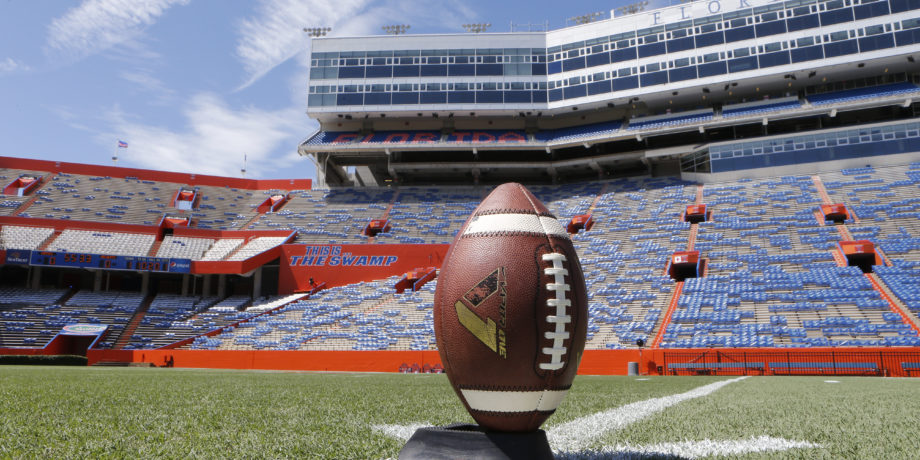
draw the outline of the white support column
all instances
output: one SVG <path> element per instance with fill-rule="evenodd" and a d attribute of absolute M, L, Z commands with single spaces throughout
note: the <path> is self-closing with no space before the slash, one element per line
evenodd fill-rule
<path fill-rule="evenodd" d="M 102 287 L 103 272 L 100 270 L 98 270 L 94 272 L 94 275 L 93 292 L 100 292 Z"/>
<path fill-rule="evenodd" d="M 31 284 L 32 289 L 39 289 L 41 284 L 41 267 L 36 266 L 32 267 L 31 274 L 32 275 Z"/>
<path fill-rule="evenodd" d="M 253 287 L 252 298 L 255 299 L 261 297 L 262 272 L 263 268 L 261 266 L 257 268 L 253 274 Z"/>
<path fill-rule="evenodd" d="M 218 297 L 223 298 L 226 296 L 226 275 L 221 273 L 218 277 L 218 284 L 217 293 Z"/>

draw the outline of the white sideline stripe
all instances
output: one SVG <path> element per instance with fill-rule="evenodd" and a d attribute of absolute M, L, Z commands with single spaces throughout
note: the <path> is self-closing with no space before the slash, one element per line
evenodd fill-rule
<path fill-rule="evenodd" d="M 381 424 L 371 426 L 374 430 L 390 437 L 398 439 L 405 442 L 420 428 L 434 426 L 429 423 L 415 423 L 408 425 L 401 425 Z"/>
<path fill-rule="evenodd" d="M 556 426 L 547 431 L 547 436 L 551 446 L 557 451 L 574 451 L 584 448 L 593 440 L 608 432 L 621 429 L 633 423 L 651 416 L 669 407 L 684 401 L 708 395 L 727 385 L 747 378 L 747 375 L 733 379 L 721 381 L 699 387 L 683 393 L 641 401 L 576 419 Z"/>
<path fill-rule="evenodd" d="M 567 390 L 516 391 L 497 391 L 460 389 L 464 398 L 471 408 L 475 410 L 512 413 L 516 412 L 545 411 L 555 410 L 566 395 Z"/>
<path fill-rule="evenodd" d="M 568 234 L 557 219 L 551 217 L 528 214 L 489 214 L 475 217 L 466 228 L 463 235 L 472 235 L 499 232 L 521 232 L 545 234 L 561 237 L 568 239 Z"/>
<path fill-rule="evenodd" d="M 619 444 L 612 447 L 608 446 L 597 450 L 586 450 L 578 452 L 557 452 L 554 457 L 558 460 L 632 460 L 654 456 L 672 456 L 691 459 L 706 457 L 736 455 L 763 452 L 776 452 L 799 448 L 820 448 L 822 445 L 804 441 L 790 440 L 766 436 L 752 437 L 748 439 L 736 440 L 713 440 L 689 441 L 662 443 L 644 446 L 636 446 L 629 444 Z"/>
<path fill-rule="evenodd" d="M 705 457 L 735 455 L 763 452 L 775 452 L 803 448 L 822 448 L 821 444 L 809 442 L 762 436 L 738 440 L 710 440 L 670 442 L 647 445 L 620 444 L 594 449 L 587 448 L 587 442 L 609 431 L 623 428 L 632 423 L 652 415 L 682 401 L 707 395 L 726 385 L 742 380 L 746 376 L 702 386 L 680 394 L 633 403 L 619 408 L 599 413 L 557 426 L 549 431 L 549 440 L 555 447 L 555 459 L 560 460 L 633 460 L 655 456 L 674 456 L 691 459 Z M 373 430 L 406 443 L 417 429 L 432 425 L 429 423 L 415 423 L 408 425 L 373 425 Z M 558 444 L 560 435 L 572 429 L 597 430 L 595 436 L 569 437 L 565 439 L 569 445 L 564 449 Z"/>

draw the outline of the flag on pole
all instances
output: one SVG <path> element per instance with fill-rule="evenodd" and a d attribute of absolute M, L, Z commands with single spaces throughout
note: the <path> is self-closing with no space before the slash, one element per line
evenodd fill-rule
<path fill-rule="evenodd" d="M 118 140 L 118 148 L 128 148 L 128 144 L 125 142 L 121 140 Z"/>

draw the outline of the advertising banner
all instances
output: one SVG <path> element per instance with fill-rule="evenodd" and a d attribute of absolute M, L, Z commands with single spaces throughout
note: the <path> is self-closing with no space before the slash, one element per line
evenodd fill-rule
<path fill-rule="evenodd" d="M 371 281 L 404 274 L 409 271 L 421 267 L 440 267 L 448 249 L 449 244 L 351 244 L 337 245 L 333 244 L 307 245 L 296 244 L 282 246 L 281 267 L 279 277 L 279 292 L 307 292 L 315 285 L 326 283 L 327 287 L 338 286 L 364 281 Z"/>

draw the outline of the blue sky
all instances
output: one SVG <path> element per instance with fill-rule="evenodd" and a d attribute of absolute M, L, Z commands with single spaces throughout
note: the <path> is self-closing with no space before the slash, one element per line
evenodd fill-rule
<path fill-rule="evenodd" d="M 471 0 L 462 2 L 439 0 L 264 0 L 251 2 L 220 0 L 109 0 L 61 1 L 1 0 L 0 5 L 0 155 L 110 165 L 117 150 L 118 166 L 235 176 L 239 177 L 244 155 L 248 157 L 247 178 L 315 178 L 312 162 L 296 154 L 297 145 L 318 127 L 305 115 L 310 43 L 301 28 L 325 25 L 333 27 L 332 36 L 377 34 L 384 24 L 411 24 L 410 33 L 460 33 L 464 23 L 492 23 L 491 32 L 507 32 L 512 21 L 517 24 L 549 22 L 551 29 L 564 27 L 567 17 L 611 9 L 628 2 L 622 0 L 573 2 Z M 116 149 L 119 138 L 129 144 L 128 149 Z"/>

